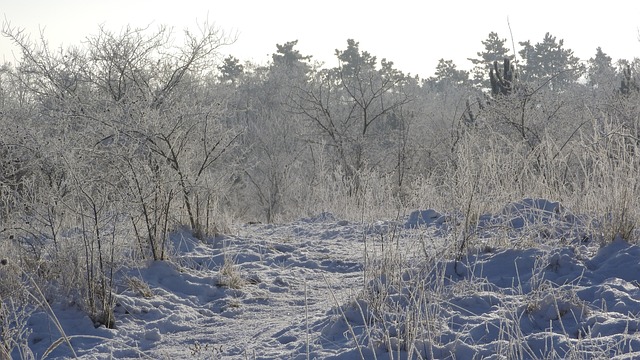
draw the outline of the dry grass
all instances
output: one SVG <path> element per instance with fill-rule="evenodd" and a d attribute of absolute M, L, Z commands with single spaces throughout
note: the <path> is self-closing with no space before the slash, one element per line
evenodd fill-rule
<path fill-rule="evenodd" d="M 217 286 L 225 287 L 233 289 L 240 289 L 246 285 L 247 281 L 242 275 L 238 265 L 237 265 L 232 257 L 227 253 L 225 253 L 223 266 L 222 264 L 218 272 Z"/>
<path fill-rule="evenodd" d="M 151 289 L 148 284 L 141 279 L 136 277 L 130 276 L 126 276 L 124 280 L 128 288 L 132 291 L 145 298 L 152 298 L 154 295 Z"/>

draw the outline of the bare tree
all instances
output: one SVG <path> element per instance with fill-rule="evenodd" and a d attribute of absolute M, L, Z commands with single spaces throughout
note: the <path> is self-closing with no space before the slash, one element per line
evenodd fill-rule
<path fill-rule="evenodd" d="M 161 207 L 140 203 L 141 211 L 145 219 L 148 241 L 157 247 L 156 231 L 166 226 L 169 204 L 179 193 L 190 226 L 196 235 L 202 237 L 209 226 L 205 221 L 210 196 L 204 186 L 206 176 L 216 162 L 226 151 L 238 135 L 236 131 L 223 129 L 218 123 L 225 101 L 224 97 L 210 94 L 207 89 L 206 77 L 216 61 L 218 48 L 233 41 L 217 28 L 204 23 L 198 35 L 185 31 L 184 46 L 179 48 L 167 48 L 167 40 L 172 37 L 166 26 L 146 37 L 144 29 L 125 29 L 119 36 L 102 29 L 98 36 L 89 39 L 91 58 L 95 66 L 92 73 L 96 85 L 107 95 L 116 113 L 109 120 L 115 130 L 109 141 L 117 138 L 136 149 L 129 154 L 144 154 L 142 162 L 137 164 L 148 167 L 147 174 L 155 174 L 146 178 L 157 183 L 152 187 L 163 193 L 152 196 L 154 205 L 159 198 L 164 199 Z M 129 159 L 122 173 L 130 175 L 139 202 L 150 198 L 144 195 L 145 187 L 139 184 L 140 179 L 133 169 L 132 164 L 137 159 Z M 162 253 L 153 252 L 154 257 L 163 257 Z M 174 184 L 175 188 L 167 187 L 167 183 Z M 150 217 L 151 213 L 165 215 Z"/>
<path fill-rule="evenodd" d="M 300 90 L 296 104 L 298 111 L 312 121 L 318 131 L 335 151 L 345 174 L 345 180 L 354 195 L 358 193 L 361 186 L 360 174 L 369 160 L 367 148 L 376 142 L 370 141 L 374 125 L 382 123 L 396 110 L 411 101 L 410 96 L 402 90 L 407 77 L 393 67 L 393 63 L 383 59 L 378 69 L 375 57 L 366 52 L 360 52 L 357 42 L 349 40 L 347 49 L 343 51 L 335 50 L 340 63 L 338 68 L 317 72 L 310 85 Z"/>
<path fill-rule="evenodd" d="M 216 28 L 205 23 L 197 34 L 186 31 L 182 47 L 172 46 L 170 31 L 165 26 L 150 34 L 147 29 L 125 28 L 119 35 L 100 28 L 98 35 L 88 38 L 85 47 L 51 50 L 43 34 L 35 43 L 21 30 L 5 22 L 1 32 L 21 50 L 22 58 L 14 70 L 3 68 L 0 78 L 3 87 L 11 82 L 16 90 L 11 96 L 2 93 L 2 99 L 8 101 L 1 116 L 3 125 L 9 120 L 4 115 L 19 115 L 23 122 L 7 126 L 10 130 L 0 136 L 0 152 L 7 154 L 0 175 L 0 193 L 4 210 L 18 210 L 8 229 L 32 249 L 31 260 L 39 267 L 41 253 L 57 260 L 58 267 L 68 266 L 66 273 L 59 269 L 38 272 L 49 279 L 58 276 L 62 284 L 74 277 L 67 274 L 85 273 L 71 284 L 86 303 L 85 309 L 94 319 L 108 326 L 113 325 L 112 278 L 122 256 L 117 249 L 137 247 L 142 255 L 158 260 L 166 258 L 166 241 L 170 228 L 186 220 L 197 236 L 204 236 L 216 220 L 209 218 L 212 192 L 220 189 L 214 167 L 232 145 L 239 132 L 219 125 L 225 102 L 224 95 L 211 92 L 207 78 L 217 59 L 218 48 L 233 41 Z M 138 244 L 127 243 L 131 233 L 137 235 Z"/>

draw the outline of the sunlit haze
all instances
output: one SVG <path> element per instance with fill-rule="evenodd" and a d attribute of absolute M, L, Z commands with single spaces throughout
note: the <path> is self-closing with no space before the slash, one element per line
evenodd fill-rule
<path fill-rule="evenodd" d="M 452 59 L 459 68 L 466 69 L 472 67 L 468 59 L 484 48 L 481 43 L 492 30 L 507 40 L 510 49 L 520 41 L 540 42 L 547 31 L 564 41 L 565 48 L 572 49 L 582 61 L 593 57 L 598 46 L 615 60 L 622 58 L 630 60 L 640 55 L 638 32 L 640 25 L 640 2 L 616 0 L 596 3 L 569 1 L 433 1 L 423 2 L 400 0 L 389 2 L 342 1 L 330 0 L 311 2 L 284 0 L 260 1 L 162 1 L 118 0 L 102 1 L 0 0 L 4 20 L 23 29 L 34 38 L 42 31 L 52 47 L 80 44 L 85 37 L 96 33 L 99 25 L 117 31 L 127 24 L 136 27 L 168 25 L 174 28 L 177 38 L 183 28 L 195 28 L 196 24 L 207 19 L 229 33 L 238 35 L 237 42 L 221 50 L 224 54 L 261 64 L 267 63 L 279 44 L 298 39 L 298 51 L 330 66 L 336 66 L 335 49 L 346 49 L 346 40 L 352 38 L 360 43 L 360 48 L 378 57 L 393 61 L 400 70 L 426 78 L 432 74 L 440 58 Z M 6 38 L 0 40 L 0 58 L 14 63 L 17 51 Z"/>

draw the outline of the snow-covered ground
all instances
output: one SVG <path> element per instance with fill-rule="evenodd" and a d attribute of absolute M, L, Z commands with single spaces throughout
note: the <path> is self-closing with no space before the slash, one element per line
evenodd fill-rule
<path fill-rule="evenodd" d="M 257 224 L 236 226 L 232 233 L 201 243 L 184 230 L 172 234 L 174 251 L 170 261 L 148 263 L 143 268 L 128 268 L 117 275 L 116 329 L 96 328 L 88 317 L 69 304 L 52 303 L 54 313 L 74 349 L 67 346 L 48 312 L 36 312 L 28 320 L 30 348 L 38 358 L 49 351 L 47 358 L 79 357 L 85 359 L 124 358 L 181 359 L 372 359 L 437 358 L 441 359 L 504 358 L 640 358 L 640 247 L 618 239 L 601 246 L 593 237 L 592 226 L 552 201 L 530 199 L 506 206 L 502 213 L 476 217 L 472 231 L 460 231 L 471 223 L 460 214 L 442 214 L 433 210 L 416 211 L 402 220 L 362 224 L 339 219 L 328 213 L 286 224 L 275 225 Z M 465 240 L 467 247 L 464 253 L 457 251 Z"/>

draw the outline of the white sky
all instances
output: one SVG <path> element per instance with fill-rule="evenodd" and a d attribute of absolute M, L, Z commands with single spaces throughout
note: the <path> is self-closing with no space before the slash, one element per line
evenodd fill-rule
<path fill-rule="evenodd" d="M 300 52 L 333 67 L 338 64 L 334 55 L 335 49 L 346 49 L 346 39 L 352 38 L 360 43 L 360 49 L 394 62 L 399 70 L 423 77 L 432 76 L 439 58 L 452 59 L 459 68 L 467 69 L 472 66 L 466 59 L 483 50 L 482 42 L 492 30 L 511 43 L 507 17 L 510 22 L 515 43 L 528 40 L 535 44 L 548 32 L 560 39 L 584 61 L 593 56 L 598 45 L 613 59 L 640 57 L 640 42 L 638 38 L 640 23 L 640 0 L 614 0 L 593 2 L 556 0 L 517 1 L 489 0 L 485 1 L 459 0 L 418 1 L 398 0 L 384 2 L 337 0 L 306 1 L 302 0 L 183 0 L 179 1 L 115 0 L 0 0 L 0 11 L 8 21 L 36 37 L 43 27 L 45 36 L 53 46 L 78 45 L 86 36 L 97 33 L 98 23 L 117 31 L 126 25 L 139 26 L 167 24 L 174 27 L 178 37 L 181 30 L 207 18 L 226 31 L 239 33 L 238 42 L 222 50 L 240 59 L 265 64 L 276 50 L 276 45 L 297 39 Z M 13 62 L 15 49 L 5 38 L 0 38 L 0 59 Z"/>

